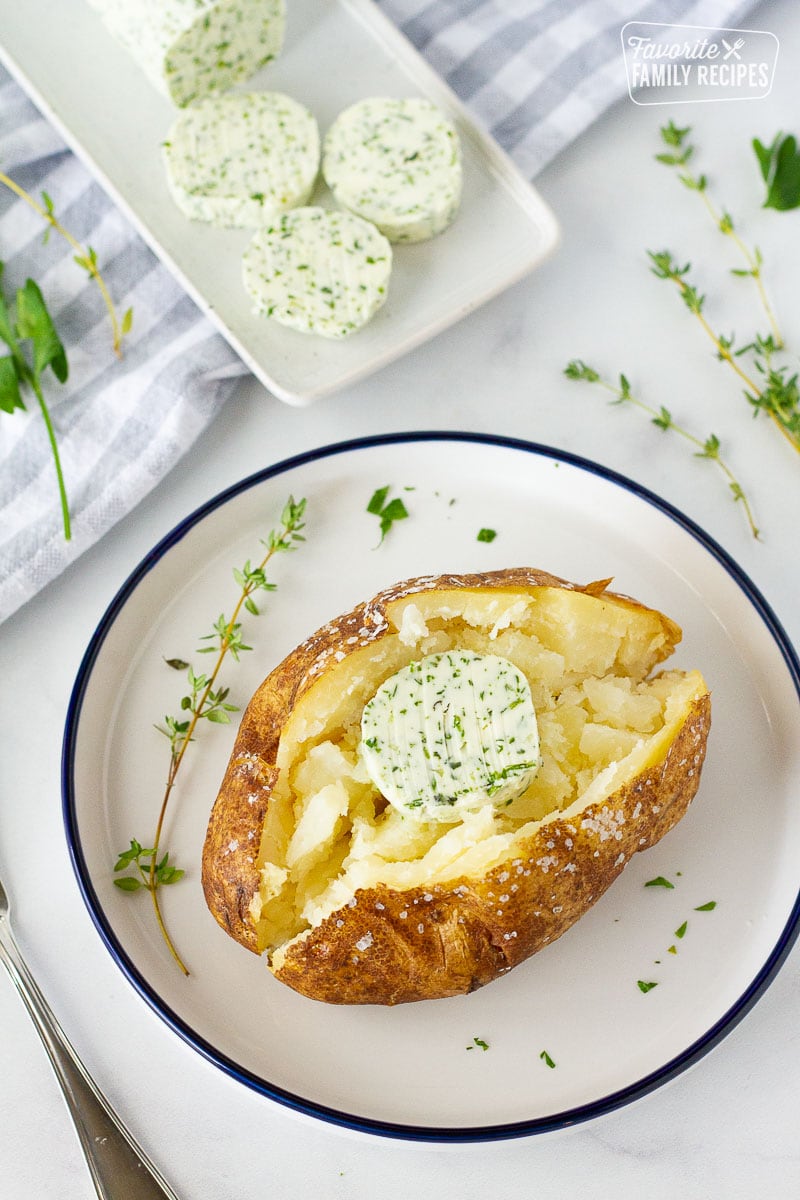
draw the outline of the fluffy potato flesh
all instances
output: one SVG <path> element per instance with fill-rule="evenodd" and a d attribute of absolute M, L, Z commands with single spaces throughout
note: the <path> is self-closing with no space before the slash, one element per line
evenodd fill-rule
<path fill-rule="evenodd" d="M 233 920 L 221 907 L 216 867 L 226 858 L 241 861 L 239 839 L 221 840 L 212 815 L 204 867 L 209 905 L 229 931 L 259 953 L 266 951 L 274 974 L 304 993 L 325 1000 L 386 1003 L 464 992 L 495 977 L 564 931 L 604 891 L 633 852 L 651 844 L 679 819 L 697 789 L 709 718 L 707 688 L 699 672 L 651 671 L 671 654 L 681 632 L 666 616 L 593 586 L 583 589 L 525 572 L 504 572 L 477 586 L 411 583 L 358 610 L 359 633 L 345 620 L 339 638 L 330 636 L 336 621 L 301 648 L 302 667 L 272 738 L 273 762 L 241 746 L 238 770 L 253 788 L 250 804 L 264 819 L 247 830 L 249 853 Z M 485 805 L 451 824 L 412 818 L 386 803 L 373 784 L 359 754 L 361 715 L 378 687 L 409 662 L 457 648 L 512 661 L 529 682 L 538 720 L 542 766 L 525 790 L 506 806 Z M 285 663 L 272 686 L 287 692 Z"/>

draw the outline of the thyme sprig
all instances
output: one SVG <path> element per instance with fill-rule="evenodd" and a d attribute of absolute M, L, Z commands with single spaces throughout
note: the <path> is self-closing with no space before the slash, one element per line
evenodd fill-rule
<path fill-rule="evenodd" d="M 677 176 L 683 185 L 700 196 L 707 211 L 718 231 L 733 242 L 746 264 L 746 268 L 731 268 L 731 275 L 753 279 L 771 330 L 771 335 L 777 348 L 783 348 L 783 340 L 774 311 L 767 295 L 763 278 L 763 256 L 757 246 L 750 247 L 738 233 L 732 216 L 727 209 L 718 207 L 710 195 L 707 176 L 703 174 L 693 174 L 688 168 L 689 161 L 693 159 L 696 147 L 687 140 L 692 131 L 690 126 L 680 128 L 671 120 L 659 130 L 665 149 L 655 156 L 656 160 L 677 171 Z"/>
<path fill-rule="evenodd" d="M 745 385 L 745 396 L 756 414 L 762 412 L 774 423 L 782 435 L 796 451 L 800 452 L 800 396 L 797 373 L 789 377 L 787 366 L 776 368 L 773 362 L 774 356 L 781 347 L 772 335 L 765 336 L 757 335 L 752 341 L 737 347 L 734 336 L 716 332 L 704 314 L 706 298 L 689 279 L 690 263 L 680 266 L 668 250 L 657 252 L 647 251 L 651 264 L 651 272 L 658 278 L 675 284 L 685 305 L 695 317 L 715 347 L 717 358 L 728 365 Z M 752 355 L 754 368 L 762 378 L 760 382 L 742 366 L 741 359 L 748 353 Z"/>
<path fill-rule="evenodd" d="M 673 419 L 671 412 L 664 405 L 657 409 L 650 406 L 633 393 L 628 378 L 620 373 L 618 384 L 611 383 L 580 359 L 570 361 L 564 371 L 567 378 L 596 384 L 612 394 L 611 404 L 630 403 L 648 415 L 653 425 L 665 432 L 671 430 L 695 447 L 694 457 L 715 462 L 726 478 L 733 500 L 742 504 L 753 537 L 759 540 L 760 534 L 753 515 L 750 503 L 740 483 L 720 454 L 721 442 L 713 432 L 704 439 L 698 437 Z"/>
<path fill-rule="evenodd" d="M 133 866 L 138 873 L 121 876 L 115 879 L 114 883 L 121 891 L 132 892 L 145 888 L 149 890 L 152 886 L 151 881 L 151 869 L 156 852 L 154 848 L 145 848 L 135 839 L 131 839 L 129 848 L 119 855 L 114 868 L 115 874 Z M 161 860 L 155 863 L 155 874 L 156 886 L 169 885 L 177 882 L 184 876 L 185 872 L 169 863 L 169 854 L 165 853 Z"/>
<path fill-rule="evenodd" d="M 134 838 L 130 848 L 119 855 L 118 864 L 125 858 L 124 866 L 135 866 L 145 881 L 144 885 L 151 897 L 158 927 L 175 962 L 185 975 L 189 974 L 167 930 L 159 902 L 158 889 L 162 884 L 176 882 L 176 876 L 164 877 L 171 869 L 168 854 L 161 857 L 160 844 L 167 810 L 180 768 L 189 745 L 194 740 L 199 722 L 205 720 L 213 724 L 227 724 L 237 707 L 228 701 L 229 689 L 218 685 L 218 677 L 224 661 L 229 654 L 237 662 L 242 653 L 252 648 L 244 642 L 240 618 L 243 609 L 253 615 L 259 615 L 260 610 L 253 596 L 260 591 L 271 592 L 278 586 L 267 579 L 266 567 L 276 554 L 295 549 L 305 540 L 303 534 L 306 500 L 295 501 L 290 495 L 281 513 L 279 527 L 272 530 L 262 544 L 265 552 L 255 568 L 249 559 L 241 569 L 234 569 L 233 576 L 239 588 L 239 595 L 229 619 L 223 613 L 213 624 L 212 631 L 199 639 L 210 644 L 199 647 L 197 653 L 213 653 L 217 656 L 209 674 L 196 673 L 193 667 L 182 659 L 167 659 L 167 664 L 173 669 L 186 672 L 188 689 L 180 701 L 179 715 L 169 715 L 155 728 L 168 739 L 170 747 L 169 765 L 152 847 L 144 851 Z M 125 885 L 126 890 L 140 890 L 135 881 L 133 886 Z M 145 857 L 147 862 L 143 873 L 141 862 Z M 123 887 L 121 879 L 114 882 Z"/>
<path fill-rule="evenodd" d="M 99 269 L 97 253 L 91 246 L 81 244 L 57 218 L 53 201 L 47 192 L 42 191 L 40 203 L 6 173 L 0 172 L 0 183 L 8 188 L 38 214 L 47 225 L 44 237 L 45 243 L 54 229 L 69 245 L 74 252 L 74 262 L 96 283 L 108 313 L 112 328 L 113 348 L 118 357 L 122 357 L 122 341 L 131 330 L 133 321 L 133 308 L 128 308 L 123 316 L 119 318 L 107 285 Z"/>

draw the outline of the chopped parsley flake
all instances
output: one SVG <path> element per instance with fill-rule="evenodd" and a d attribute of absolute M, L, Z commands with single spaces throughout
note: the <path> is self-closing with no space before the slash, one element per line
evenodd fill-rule
<path fill-rule="evenodd" d="M 717 901 L 710 901 L 700 906 L 697 906 L 694 911 L 701 912 L 708 911 L 712 911 L 716 906 Z"/>
<path fill-rule="evenodd" d="M 469 1045 L 465 1048 L 470 1051 L 476 1047 L 484 1051 L 489 1050 L 489 1044 L 484 1039 L 477 1037 L 473 1037 L 473 1045 Z"/>
<path fill-rule="evenodd" d="M 406 519 L 409 514 L 402 500 L 398 497 L 387 501 L 390 488 L 390 484 L 375 490 L 366 508 L 367 512 L 378 517 L 380 521 L 380 544 L 382 543 L 386 535 L 395 521 Z"/>
<path fill-rule="evenodd" d="M 497 531 L 493 529 L 484 527 L 480 529 L 477 535 L 477 542 L 490 543 L 494 541 L 497 536 Z"/>
<path fill-rule="evenodd" d="M 539 1056 L 541 1060 L 545 1063 L 548 1068 L 554 1069 L 556 1066 L 555 1062 L 546 1050 L 542 1050 Z"/>
<path fill-rule="evenodd" d="M 646 993 L 658 986 L 657 981 L 647 981 L 637 980 L 637 986 L 642 993 Z"/>
<path fill-rule="evenodd" d="M 644 883 L 644 887 L 662 887 L 668 889 L 673 889 L 675 885 L 663 876 L 658 876 Z"/>

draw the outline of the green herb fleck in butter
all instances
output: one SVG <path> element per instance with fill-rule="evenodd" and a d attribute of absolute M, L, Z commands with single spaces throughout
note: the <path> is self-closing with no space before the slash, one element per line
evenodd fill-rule
<path fill-rule="evenodd" d="M 505 658 L 459 650 L 432 655 L 408 665 L 385 681 L 366 705 L 362 717 L 361 755 L 370 777 L 389 803 L 406 815 L 421 819 L 452 823 L 490 803 L 505 807 L 526 789 L 541 765 L 538 730 L 529 684 L 522 673 Z"/>

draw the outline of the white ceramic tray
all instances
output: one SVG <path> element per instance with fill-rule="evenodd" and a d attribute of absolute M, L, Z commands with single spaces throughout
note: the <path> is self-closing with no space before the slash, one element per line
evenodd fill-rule
<path fill-rule="evenodd" d="M 598 1116 L 655 1088 L 700 1058 L 745 1014 L 771 980 L 798 933 L 800 842 L 800 663 L 767 605 L 740 569 L 704 533 L 648 492 L 590 463 L 539 447 L 471 435 L 435 434 L 380 438 L 313 451 L 242 482 L 188 518 L 141 562 L 106 613 L 81 665 L 68 720 L 64 758 L 67 831 L 79 881 L 101 937 L 133 985 L 181 1037 L 232 1077 L 301 1113 L 372 1134 L 457 1142 L 544 1132 Z M 432 573 L 533 565 L 581 582 L 614 575 L 614 586 L 668 612 L 685 630 L 673 665 L 702 668 L 712 692 L 712 728 L 701 786 L 687 816 L 654 848 L 635 857 L 609 891 L 557 942 L 473 995 L 392 1008 L 331 1006 L 306 999 L 273 980 L 264 964 L 221 932 L 204 906 L 198 867 L 206 824 L 235 737 L 235 726 L 202 728 L 172 797 L 162 843 L 188 877 L 161 894 L 166 920 L 192 974 L 183 978 L 160 939 L 147 895 L 126 895 L 113 886 L 113 862 L 134 836 L 144 844 L 154 828 L 170 752 L 153 725 L 175 710 L 186 681 L 163 662 L 177 655 L 205 669 L 199 638 L 234 600 L 231 569 L 253 558 L 289 493 L 308 498 L 306 544 L 276 561 L 269 577 L 279 584 L 260 617 L 246 617 L 242 633 L 255 650 L 225 665 L 221 679 L 241 706 L 281 657 L 322 623 L 399 579 Z M 378 520 L 364 510 L 375 489 L 391 483 L 410 509 L 377 550 Z M 482 526 L 498 531 L 491 544 L 476 540 Z M 675 887 L 644 887 L 660 875 Z M 658 984 L 643 994 L 639 980 Z"/>
<path fill-rule="evenodd" d="M 302 405 L 368 375 L 444 329 L 532 270 L 556 244 L 557 228 L 549 209 L 500 148 L 476 127 L 457 98 L 370 0 L 291 0 L 284 52 L 245 86 L 285 91 L 310 106 L 324 132 L 343 108 L 368 95 L 425 95 L 448 112 L 458 128 L 464 152 L 464 202 L 455 224 L 433 242 L 397 247 L 389 299 L 374 321 L 343 343 L 297 333 L 255 316 L 241 282 L 240 258 L 251 235 L 246 231 L 224 231 L 190 222 L 177 210 L 167 191 L 160 148 L 177 110 L 153 88 L 127 52 L 108 35 L 97 13 L 83 0 L 0 0 L 0 58 L 86 163 L 150 244 L 257 376 L 279 399 Z M 326 187 L 320 182 L 313 202 L 333 206 Z"/>

